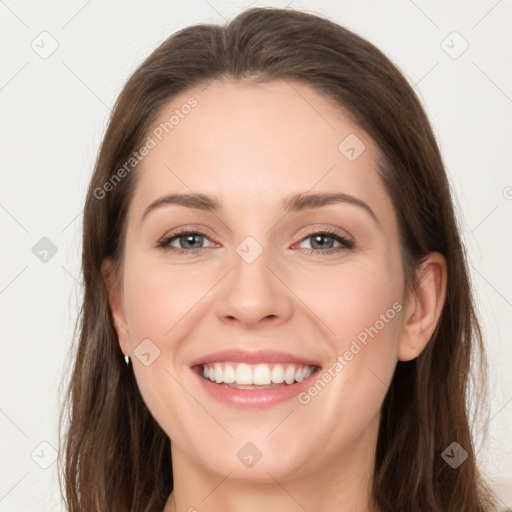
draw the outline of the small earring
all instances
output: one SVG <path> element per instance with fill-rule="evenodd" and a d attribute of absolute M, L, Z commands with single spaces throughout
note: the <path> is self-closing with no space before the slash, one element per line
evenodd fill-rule
<path fill-rule="evenodd" d="M 126 365 L 129 366 L 130 360 L 129 356 L 125 355 L 124 360 L 125 358 Z"/>

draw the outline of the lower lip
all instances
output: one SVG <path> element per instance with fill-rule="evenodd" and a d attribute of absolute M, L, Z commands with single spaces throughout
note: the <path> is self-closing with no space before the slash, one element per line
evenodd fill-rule
<path fill-rule="evenodd" d="M 231 406 L 241 408 L 263 408 L 270 407 L 295 398 L 309 386 L 312 378 L 317 374 L 318 369 L 307 378 L 300 382 L 289 385 L 285 384 L 273 388 L 261 389 L 240 389 L 231 387 L 226 384 L 217 384 L 205 379 L 197 372 L 192 370 L 208 394 L 217 400 Z"/>

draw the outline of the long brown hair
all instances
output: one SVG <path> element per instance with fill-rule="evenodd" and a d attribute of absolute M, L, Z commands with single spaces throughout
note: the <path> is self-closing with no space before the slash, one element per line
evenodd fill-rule
<path fill-rule="evenodd" d="M 453 511 L 482 512 L 491 510 L 492 498 L 478 472 L 470 429 L 468 391 L 471 378 L 475 377 L 477 397 L 484 398 L 484 350 L 468 276 L 467 264 L 442 158 L 428 120 L 412 88 L 391 61 L 373 45 L 352 32 L 320 16 L 287 9 L 255 8 L 244 11 L 225 26 L 206 24 L 188 27 L 170 36 L 143 62 L 126 84 L 115 105 L 90 184 L 84 209 L 82 270 L 85 288 L 71 378 L 61 416 L 63 488 L 69 512 L 146 512 L 162 510 L 173 487 L 173 480 L 169 439 L 151 415 L 141 397 L 131 368 L 126 366 L 117 339 L 101 269 L 106 258 L 122 261 L 126 213 L 136 182 L 136 167 L 106 193 L 99 193 L 143 141 L 161 108 L 178 93 L 223 77 L 259 82 L 282 80 L 303 82 L 332 100 L 372 137 L 380 149 L 379 172 L 398 217 L 403 268 L 408 290 L 415 286 L 415 270 L 429 252 L 436 251 L 446 256 L 448 273 L 447 295 L 438 326 L 425 350 L 413 361 L 399 362 L 382 408 L 371 496 L 375 505 L 384 512 Z M 454 470 L 441 455 L 455 441 L 469 454 L 466 460 Z M 470 362 L 480 353 L 480 364 L 473 367 Z"/>

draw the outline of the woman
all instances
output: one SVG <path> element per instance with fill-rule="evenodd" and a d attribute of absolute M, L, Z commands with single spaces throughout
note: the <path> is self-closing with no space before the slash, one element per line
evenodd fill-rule
<path fill-rule="evenodd" d="M 83 261 L 85 292 L 76 360 L 68 395 L 69 421 L 64 442 L 65 493 L 69 511 L 298 511 L 489 511 L 494 502 L 477 472 L 466 403 L 471 356 L 483 347 L 445 170 L 431 127 L 414 92 L 394 65 L 373 45 L 327 19 L 293 10 L 258 8 L 245 11 L 226 26 L 200 25 L 183 29 L 162 43 L 127 82 L 115 106 L 89 188 L 84 212 Z"/>

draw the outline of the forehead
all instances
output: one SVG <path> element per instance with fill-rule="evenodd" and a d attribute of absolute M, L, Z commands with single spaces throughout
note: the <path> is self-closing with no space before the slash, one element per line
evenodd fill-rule
<path fill-rule="evenodd" d="M 189 89 L 174 97 L 160 112 L 148 133 L 154 146 L 142 160 L 137 170 L 140 175 L 132 207 L 138 211 L 160 195 L 177 192 L 198 192 L 217 196 L 233 212 L 261 212 L 262 205 L 279 205 L 284 196 L 296 193 L 313 192 L 342 192 L 356 196 L 371 204 L 374 210 L 389 210 L 391 205 L 377 172 L 376 158 L 379 150 L 366 133 L 352 121 L 344 111 L 323 95 L 304 84 L 280 81 L 259 84 L 224 80 L 213 82 L 206 86 Z"/>

